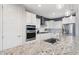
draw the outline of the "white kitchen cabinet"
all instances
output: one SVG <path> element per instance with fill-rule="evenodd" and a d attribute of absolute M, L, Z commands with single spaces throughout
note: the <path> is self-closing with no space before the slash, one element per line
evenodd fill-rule
<path fill-rule="evenodd" d="M 22 40 L 23 36 L 22 38 L 23 34 L 23 28 L 24 30 L 23 26 L 23 22 L 22 21 L 24 20 L 23 13 L 23 8 L 22 8 L 18 5 L 3 5 L 3 38 L 4 36 L 3 41 L 3 49 L 6 49 L 15 47 L 22 44 Z"/>
<path fill-rule="evenodd" d="M 2 5 L 0 5 L 0 51 L 2 51 Z"/>
<path fill-rule="evenodd" d="M 40 22 L 41 20 L 38 18 L 36 18 L 36 26 L 39 30 L 40 29 L 40 25 L 41 27 Z"/>
<path fill-rule="evenodd" d="M 26 12 L 26 23 L 27 25 L 31 25 L 32 23 L 31 17 L 31 13 L 30 12 Z"/>
<path fill-rule="evenodd" d="M 52 38 L 56 38 L 56 35 L 53 33 L 44 33 L 42 34 L 37 34 L 36 39 L 39 40 L 43 40 Z"/>
<path fill-rule="evenodd" d="M 24 36 L 26 32 L 25 31 L 26 27 L 25 29 L 25 21 L 26 23 L 25 16 L 25 11 L 26 13 L 25 8 L 22 7 L 18 5 L 17 7 L 16 5 L 17 9 L 16 12 L 17 10 L 17 28 L 18 26 L 17 31 L 18 43 L 18 45 L 22 45 L 23 44 L 25 40 L 25 36 Z"/>
<path fill-rule="evenodd" d="M 31 17 L 32 22 L 30 22 L 34 25 L 36 25 L 36 14 L 33 14 L 32 12 Z"/>
<path fill-rule="evenodd" d="M 46 21 L 47 28 L 56 29 L 61 29 L 62 27 L 62 21 L 56 21 L 50 20 L 52 21 Z"/>
<path fill-rule="evenodd" d="M 22 44 L 25 44 L 26 42 L 26 13 L 25 8 L 21 8 L 24 9 L 22 11 L 22 15 L 21 13 L 22 17 L 21 19 L 22 27 L 22 29 L 21 27 L 22 31 Z"/>
<path fill-rule="evenodd" d="M 76 20 L 74 16 L 71 16 L 67 18 L 63 18 L 62 23 L 63 24 L 75 23 Z"/>
<path fill-rule="evenodd" d="M 36 15 L 32 13 L 28 12 L 26 12 L 26 24 L 29 25 L 36 25 Z"/>

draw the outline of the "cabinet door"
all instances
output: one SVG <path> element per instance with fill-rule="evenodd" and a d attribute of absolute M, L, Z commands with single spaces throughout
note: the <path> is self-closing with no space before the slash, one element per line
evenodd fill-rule
<path fill-rule="evenodd" d="M 2 49 L 2 5 L 0 5 L 0 52 Z"/>
<path fill-rule="evenodd" d="M 23 41 L 23 30 L 25 29 L 24 26 L 24 22 L 23 24 L 24 18 L 24 10 L 25 12 L 24 8 L 20 7 L 22 6 L 17 6 L 17 28 L 18 26 L 17 31 L 17 35 L 18 41 L 18 45 L 22 45 Z"/>
<path fill-rule="evenodd" d="M 28 12 L 26 14 L 26 20 L 28 21 L 26 21 L 28 25 L 36 25 L 36 15 L 32 13 Z"/>
<path fill-rule="evenodd" d="M 31 18 L 32 14 L 29 12 L 27 12 L 26 15 L 26 23 L 27 25 L 31 25 L 32 23 L 32 19 L 31 21 L 32 17 Z"/>
<path fill-rule="evenodd" d="M 19 44 L 18 43 L 19 38 L 17 37 L 18 33 L 18 10 L 16 6 L 17 5 L 3 5 L 3 37 L 4 35 L 3 42 L 3 49 L 6 49 L 15 47 Z"/>
<path fill-rule="evenodd" d="M 31 14 L 31 21 L 32 25 L 36 25 L 36 15 L 35 14 Z"/>
<path fill-rule="evenodd" d="M 36 27 L 39 28 L 40 28 L 40 19 L 38 18 L 36 18 Z"/>

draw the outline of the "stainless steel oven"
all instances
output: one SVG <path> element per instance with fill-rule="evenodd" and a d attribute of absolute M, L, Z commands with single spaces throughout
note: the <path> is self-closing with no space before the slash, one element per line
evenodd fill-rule
<path fill-rule="evenodd" d="M 34 25 L 26 25 L 26 41 L 36 40 L 34 39 L 36 39 L 36 26 Z"/>

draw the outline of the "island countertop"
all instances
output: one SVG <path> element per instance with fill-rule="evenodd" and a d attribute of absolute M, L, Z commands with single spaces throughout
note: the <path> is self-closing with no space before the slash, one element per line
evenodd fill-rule
<path fill-rule="evenodd" d="M 62 55 L 66 54 L 67 55 L 74 54 L 79 54 L 79 48 L 78 50 L 74 49 L 74 41 L 72 41 L 77 39 L 73 39 L 75 38 L 69 36 L 69 37 L 62 36 L 64 37 L 60 38 L 62 39 L 53 44 L 46 42 L 43 40 L 36 40 L 28 42 L 26 42 L 26 44 L 13 48 L 5 50 L 5 52 L 4 50 L 5 54 L 19 55 Z M 76 42 L 77 42 L 77 41 L 76 40 Z M 76 53 L 75 52 L 76 50 Z"/>

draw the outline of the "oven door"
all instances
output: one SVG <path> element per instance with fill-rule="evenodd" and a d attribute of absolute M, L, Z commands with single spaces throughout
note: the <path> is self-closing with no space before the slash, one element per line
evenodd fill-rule
<path fill-rule="evenodd" d="M 26 38 L 27 36 L 26 41 L 28 41 L 35 40 L 36 36 L 36 32 L 30 32 L 25 35 L 27 35 Z"/>
<path fill-rule="evenodd" d="M 36 27 L 34 25 L 30 26 L 32 25 L 28 26 L 27 25 L 26 32 L 26 41 L 28 41 L 35 40 L 36 36 Z"/>
<path fill-rule="evenodd" d="M 36 37 L 36 33 L 27 33 L 27 39 L 34 38 Z"/>

